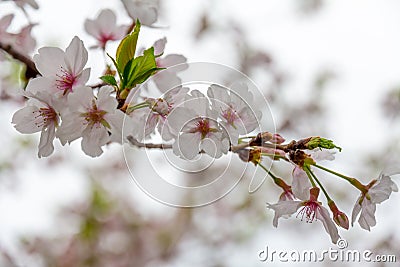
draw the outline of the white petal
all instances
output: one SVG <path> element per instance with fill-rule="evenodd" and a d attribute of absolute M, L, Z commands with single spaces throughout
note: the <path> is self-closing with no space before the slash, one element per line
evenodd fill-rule
<path fill-rule="evenodd" d="M 94 100 L 94 97 L 92 88 L 83 86 L 81 87 L 76 88 L 76 90 L 68 95 L 68 104 L 71 111 L 78 112 L 87 112 L 87 108 L 92 108 L 92 100 Z"/>
<path fill-rule="evenodd" d="M 41 131 L 43 127 L 39 127 L 36 123 L 35 118 L 35 114 L 38 110 L 38 108 L 34 106 L 27 106 L 23 108 L 14 113 L 12 120 L 12 122 L 17 131 L 24 134 L 29 134 Z"/>
<path fill-rule="evenodd" d="M 183 65 L 178 66 L 174 67 L 173 70 L 175 72 L 181 71 L 188 68 L 187 64 L 183 64 L 187 62 L 187 58 L 182 55 L 176 54 L 170 54 L 158 60 L 160 67 L 172 67 L 176 65 L 182 64 Z"/>
<path fill-rule="evenodd" d="M 72 39 L 72 40 L 68 47 L 66 48 L 64 60 L 65 60 L 66 65 L 71 72 L 75 75 L 79 74 L 83 69 L 87 62 L 88 58 L 88 53 L 82 41 L 76 36 Z"/>
<path fill-rule="evenodd" d="M 31 93 L 44 92 L 52 93 L 56 88 L 55 87 L 54 80 L 50 79 L 46 77 L 39 77 L 37 78 L 31 79 L 28 83 L 26 89 L 26 91 Z"/>
<path fill-rule="evenodd" d="M 311 187 L 311 184 L 307 175 L 305 171 L 296 166 L 293 171 L 292 174 L 293 178 L 291 187 L 293 193 L 295 197 L 302 200 L 306 200 L 309 199 L 309 191 Z"/>
<path fill-rule="evenodd" d="M 283 216 L 291 215 L 296 212 L 299 207 L 301 203 L 300 201 L 289 200 L 287 201 L 279 201 L 279 202 L 275 204 L 271 204 L 267 203 L 267 208 L 272 209 L 276 212 L 275 213 L 273 221 L 273 226 L 276 227 L 278 226 L 278 219 Z"/>
<path fill-rule="evenodd" d="M 189 160 L 195 158 L 196 154 L 197 156 L 199 152 L 199 147 L 201 138 L 200 134 L 184 133 L 177 137 L 174 144 L 173 143 L 174 149 L 174 153 L 177 155 Z"/>
<path fill-rule="evenodd" d="M 60 48 L 52 47 L 43 47 L 38 50 L 39 54 L 38 54 L 33 57 L 33 61 L 35 62 L 36 67 L 41 74 L 46 77 L 55 76 L 64 62 L 64 53 Z"/>
<path fill-rule="evenodd" d="M 361 227 L 362 228 L 366 230 L 370 231 L 370 227 L 372 227 L 376 225 L 375 213 L 376 209 L 376 204 L 373 203 L 369 200 L 365 198 L 362 203 L 361 206 L 361 213 L 358 221 Z"/>
<path fill-rule="evenodd" d="M 384 175 L 370 188 L 368 194 L 370 195 L 371 199 L 374 203 L 380 203 L 388 199 L 393 191 L 397 191 L 398 189 L 396 184 L 391 180 L 390 176 L 386 176 Z"/>
<path fill-rule="evenodd" d="M 361 210 L 361 204 L 360 206 L 359 202 L 362 197 L 361 195 L 356 201 L 352 211 L 352 215 L 351 222 L 352 226 L 353 226 L 356 219 Z"/>
<path fill-rule="evenodd" d="M 95 125 L 91 127 L 88 127 L 84 130 L 83 135 L 81 146 L 83 151 L 88 155 L 94 157 L 100 156 L 103 152 L 101 146 L 105 145 L 109 140 L 109 136 L 107 131 L 104 126 Z"/>
<path fill-rule="evenodd" d="M 118 103 L 116 99 L 110 95 L 115 90 L 110 86 L 104 86 L 102 87 L 101 87 L 98 94 L 97 99 L 98 108 L 102 110 L 106 111 L 109 113 L 114 113 L 118 105 Z"/>
<path fill-rule="evenodd" d="M 157 55 L 162 55 L 160 54 L 164 53 L 165 46 L 167 42 L 167 40 L 165 36 L 164 38 L 162 38 L 158 40 L 153 44 L 154 50 L 154 54 Z"/>
<path fill-rule="evenodd" d="M 322 222 L 327 233 L 330 235 L 332 242 L 336 244 L 340 237 L 338 233 L 338 230 L 335 224 L 331 218 L 330 217 L 328 210 L 324 207 L 320 206 L 318 209 L 316 216 L 317 220 L 318 219 Z"/>
<path fill-rule="evenodd" d="M 54 123 L 51 123 L 47 128 L 42 130 L 38 149 L 38 156 L 39 158 L 43 157 L 47 157 L 53 153 L 54 149 L 53 141 L 55 137 L 55 127 Z"/>

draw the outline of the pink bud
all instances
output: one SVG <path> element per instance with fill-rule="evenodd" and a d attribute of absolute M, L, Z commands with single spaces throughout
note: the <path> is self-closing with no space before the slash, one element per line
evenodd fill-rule
<path fill-rule="evenodd" d="M 285 140 L 280 134 L 273 134 L 272 139 L 269 141 L 272 143 L 277 144 L 281 144 L 286 141 Z"/>
<path fill-rule="evenodd" d="M 349 222 L 348 218 L 345 213 L 344 213 L 339 210 L 334 202 L 335 201 L 330 200 L 328 203 L 328 205 L 333 214 L 333 219 L 337 225 L 347 230 L 349 229 Z"/>

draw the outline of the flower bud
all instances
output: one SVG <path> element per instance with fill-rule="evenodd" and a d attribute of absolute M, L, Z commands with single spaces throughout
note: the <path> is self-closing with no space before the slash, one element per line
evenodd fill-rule
<path fill-rule="evenodd" d="M 328 203 L 328 205 L 333 214 L 333 219 L 336 224 L 341 227 L 347 230 L 349 229 L 349 222 L 348 218 L 345 213 L 341 212 L 337 207 L 334 201 L 330 200 Z"/>
<path fill-rule="evenodd" d="M 281 144 L 286 141 L 285 140 L 280 134 L 274 134 L 273 133 L 272 138 L 270 141 L 271 143 L 276 144 Z"/>
<path fill-rule="evenodd" d="M 246 162 L 253 162 L 256 166 L 261 160 L 261 151 L 259 148 L 255 148 L 250 150 L 246 149 L 242 149 L 236 152 L 238 154 L 240 159 Z"/>

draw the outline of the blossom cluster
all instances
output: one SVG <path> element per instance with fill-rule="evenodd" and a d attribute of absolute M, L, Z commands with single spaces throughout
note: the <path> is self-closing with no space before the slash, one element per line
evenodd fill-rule
<path fill-rule="evenodd" d="M 340 237 L 337 226 L 349 229 L 349 220 L 346 214 L 339 209 L 315 173 L 311 168 L 318 168 L 324 171 L 337 176 L 347 181 L 361 192 L 354 205 L 351 218 L 351 226 L 357 220 L 362 229 L 368 230 L 376 224 L 375 213 L 377 205 L 388 199 L 392 192 L 397 192 L 398 188 L 389 175 L 381 174 L 378 179 L 374 179 L 365 185 L 355 178 L 348 177 L 319 165 L 320 161 L 335 159 L 333 149 L 340 149 L 330 140 L 319 137 L 313 137 L 291 142 L 285 145 L 283 144 L 285 140 L 278 134 L 272 134 L 265 131 L 249 141 L 250 148 L 246 147 L 237 151 L 242 160 L 251 162 L 262 167 L 273 180 L 275 184 L 283 190 L 277 203 L 273 204 L 267 203 L 267 208 L 274 210 L 275 214 L 272 224 L 277 228 L 279 217 L 287 218 L 297 212 L 296 216 L 309 223 L 318 220 L 322 222 L 326 231 L 330 236 L 333 243 L 337 243 Z M 284 160 L 294 165 L 292 173 L 292 182 L 289 186 L 283 179 L 278 177 L 262 165 L 262 157 L 266 157 L 276 160 Z M 332 219 L 328 210 L 319 199 L 321 189 L 324 194 L 329 208 L 332 214 Z"/>
<path fill-rule="evenodd" d="M 81 147 L 84 153 L 92 157 L 100 156 L 105 146 L 111 142 L 137 144 L 146 147 L 147 141 L 158 134 L 163 142 L 158 148 L 170 147 L 175 155 L 187 160 L 192 160 L 202 153 L 214 158 L 219 158 L 228 153 L 237 154 L 244 162 L 251 162 L 264 170 L 283 191 L 277 203 L 266 206 L 276 212 L 272 224 L 277 227 L 279 218 L 286 218 L 297 212 L 296 216 L 307 222 L 320 221 L 335 244 L 340 238 L 337 226 L 348 229 L 350 224 L 347 215 L 338 208 L 313 170 L 320 169 L 347 181 L 361 193 L 354 206 L 351 218 L 351 226 L 357 220 L 362 228 L 368 230 L 376 224 L 375 213 L 376 205 L 388 199 L 398 188 L 389 175 L 384 174 L 365 185 L 357 179 L 336 172 L 319 165 L 320 161 L 334 159 L 333 149 L 342 150 L 330 140 L 319 137 L 312 137 L 286 143 L 281 134 L 260 131 L 261 108 L 254 105 L 256 99 L 245 82 L 233 82 L 227 86 L 212 83 L 206 88 L 195 88 L 183 85 L 179 74 L 188 68 L 187 59 L 181 54 L 165 54 L 166 38 L 159 39 L 148 49 L 142 48 L 136 49 L 141 25 L 153 27 L 157 20 L 159 1 L 121 0 L 132 21 L 132 25 L 118 25 L 115 13 L 109 9 L 102 10 L 96 18 L 85 20 L 85 30 L 98 42 L 93 48 L 101 48 L 105 53 L 107 43 L 121 39 L 114 58 L 108 54 L 111 63 L 106 68 L 99 84 L 88 85 L 91 69 L 87 67 L 88 51 L 80 38 L 75 36 L 65 50 L 55 47 L 41 47 L 32 60 L 38 75 L 29 80 L 22 94 L 27 100 L 26 106 L 15 112 L 11 120 L 18 132 L 25 134 L 41 132 L 38 148 L 38 158 L 50 156 L 54 150 L 54 140 L 58 139 L 63 146 L 81 138 Z M 10 14 L 0 19 L 0 48 L 7 52 L 4 45 L 13 46 L 13 53 L 27 55 L 33 51 L 36 42 L 31 35 L 32 23 L 25 27 L 18 33 L 11 33 L 7 30 L 14 16 Z M 285 161 L 293 168 L 291 185 L 262 165 L 265 158 L 275 161 Z M 37 9 L 35 0 L 14 1 L 21 9 L 27 4 Z M 327 204 L 321 203 L 319 195 L 322 190 Z"/>

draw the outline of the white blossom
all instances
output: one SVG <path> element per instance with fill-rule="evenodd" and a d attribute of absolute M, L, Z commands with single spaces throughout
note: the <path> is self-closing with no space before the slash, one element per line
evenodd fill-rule
<path fill-rule="evenodd" d="M 173 152 L 177 155 L 181 156 L 186 159 L 192 159 L 202 151 L 215 158 L 218 158 L 227 153 L 229 148 L 229 142 L 223 132 L 216 120 L 216 113 L 210 109 L 208 99 L 200 92 L 195 90 L 191 92 L 191 97 L 185 101 L 184 107 L 178 107 L 171 112 L 168 118 L 169 125 L 179 133 L 173 145 Z"/>
<path fill-rule="evenodd" d="M 38 157 L 46 157 L 52 154 L 54 150 L 53 141 L 55 137 L 55 132 L 59 122 L 59 117 L 56 106 L 57 106 L 51 95 L 45 92 L 38 92 L 35 94 L 29 94 L 25 95 L 30 98 L 27 102 L 27 106 L 19 110 L 13 115 L 12 122 L 18 131 L 24 134 L 29 134 L 37 132 L 41 132 L 40 140 L 39 144 Z"/>
<path fill-rule="evenodd" d="M 99 43 L 98 47 L 105 49 L 106 43 L 109 41 L 113 41 L 121 39 L 126 35 L 129 26 L 122 25 L 117 27 L 116 20 L 116 15 L 112 10 L 108 9 L 103 9 L 99 14 L 96 19 L 92 20 L 90 19 L 86 19 L 84 25 L 86 32 L 88 33 L 96 39 L 97 39 Z"/>
<path fill-rule="evenodd" d="M 392 192 L 397 192 L 398 188 L 396 184 L 391 180 L 390 176 L 382 174 L 379 179 L 373 181 L 366 187 L 370 187 L 367 192 L 361 194 L 357 200 L 353 209 L 352 214 L 352 226 L 359 215 L 358 222 L 362 228 L 369 231 L 371 226 L 372 227 L 376 225 L 375 213 L 376 209 L 376 205 L 388 199 Z"/>
<path fill-rule="evenodd" d="M 75 36 L 67 48 L 65 52 L 58 48 L 54 47 L 48 47 L 40 48 L 37 55 L 34 56 L 33 60 L 39 72 L 42 76 L 31 80 L 30 81 L 27 86 L 27 91 L 35 92 L 40 91 L 48 91 L 55 94 L 57 97 L 61 98 L 74 91 L 78 87 L 86 84 L 89 78 L 90 72 L 89 68 L 84 69 L 88 58 L 88 53 L 81 40 Z"/>
<path fill-rule="evenodd" d="M 121 111 L 116 109 L 118 104 L 115 98 L 109 95 L 113 92 L 113 88 L 109 86 L 103 86 L 99 91 L 97 97 L 94 96 L 93 91 L 90 87 L 79 87 L 72 93 L 68 95 L 68 110 L 62 113 L 62 123 L 57 132 L 57 136 L 63 145 L 70 143 L 82 136 L 81 148 L 86 154 L 93 157 L 97 157 L 103 153 L 102 146 L 113 140 L 117 140 L 121 141 L 122 121 L 124 115 Z"/>
<path fill-rule="evenodd" d="M 309 200 L 300 201 L 294 200 L 280 201 L 275 204 L 268 204 L 267 202 L 267 207 L 274 210 L 275 214 L 273 224 L 276 228 L 278 224 L 278 219 L 281 217 L 287 218 L 301 208 L 297 215 L 297 216 L 301 216 L 301 220 L 305 219 L 309 223 L 318 220 L 322 222 L 326 231 L 330 236 L 333 243 L 337 243 L 340 237 L 336 225 L 330 217 L 329 212 L 317 199 L 319 194 L 319 188 L 310 188 Z"/>
<path fill-rule="evenodd" d="M 243 83 L 235 83 L 228 89 L 218 85 L 211 85 L 209 88 L 207 93 L 211 100 L 213 107 L 213 109 L 219 112 L 219 117 L 224 128 L 228 133 L 231 143 L 236 145 L 238 142 L 239 135 L 244 135 L 249 133 L 255 129 L 258 125 L 258 121 L 261 117 L 261 112 L 253 109 L 253 103 L 254 101 L 252 93 L 248 89 L 247 85 Z"/>

